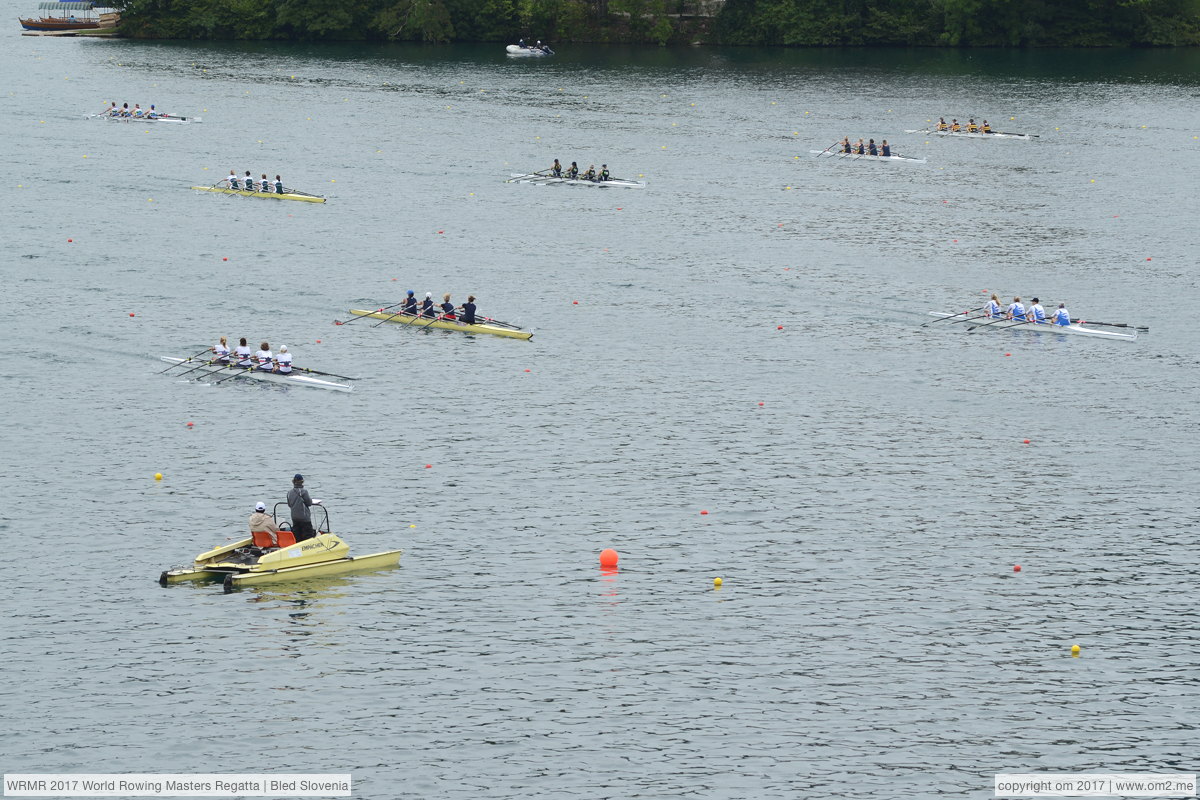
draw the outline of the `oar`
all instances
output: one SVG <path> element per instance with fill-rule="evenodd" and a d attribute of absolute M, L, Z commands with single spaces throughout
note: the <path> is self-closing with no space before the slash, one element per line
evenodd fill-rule
<path fill-rule="evenodd" d="M 360 316 L 356 316 L 344 322 L 334 319 L 334 325 L 345 325 L 359 319 L 367 318 L 367 315 L 362 315 Z M 404 300 L 397 303 L 377 309 L 376 313 L 380 313 L 383 311 L 403 304 Z"/>
<path fill-rule="evenodd" d="M 421 326 L 420 330 L 424 330 L 430 327 L 434 323 L 445 318 L 445 313 L 436 315 L 428 324 Z"/>
<path fill-rule="evenodd" d="M 922 324 L 922 326 L 930 324 L 933 322 L 945 320 L 960 315 L 958 312 L 947 316 L 932 320 Z M 986 305 L 982 307 L 971 309 L 965 312 L 961 312 L 963 316 L 972 312 L 982 310 L 987 307 Z"/>
<path fill-rule="evenodd" d="M 967 328 L 967 332 L 969 333 L 973 332 L 983 327 L 986 327 L 1001 322 L 1015 322 L 1017 325 L 1024 324 L 1029 320 L 1013 320 L 1006 317 L 1001 317 L 1001 318 L 975 326 Z M 1005 327 L 1016 327 L 1014 326 L 1007 326 Z"/>
<path fill-rule="evenodd" d="M 406 311 L 402 310 L 372 325 L 372 327 L 376 327 L 385 323 L 399 316 L 405 315 Z M 404 323 L 404 324 L 408 325 L 412 324 L 419 315 L 410 315 L 414 318 Z M 381 309 L 376 313 L 381 313 L 385 309 Z"/>
<path fill-rule="evenodd" d="M 161 374 L 173 368 L 180 366 L 184 363 L 191 361 L 204 353 L 208 352 L 212 349 L 208 347 L 199 352 L 188 357 L 182 362 L 170 365 L 165 369 L 155 374 Z"/>
<path fill-rule="evenodd" d="M 301 368 L 293 367 L 293 372 L 301 372 L 318 375 L 343 379 L 344 380 L 360 380 L 360 377 L 344 376 L 307 368 Z"/>
<path fill-rule="evenodd" d="M 212 360 L 202 362 L 199 366 L 197 366 L 178 374 L 176 377 L 181 377 L 199 369 L 216 366 L 219 368 L 224 365 L 221 365 Z"/>
<path fill-rule="evenodd" d="M 995 134 L 1000 134 L 1014 136 L 1029 136 L 1032 138 L 1040 138 L 1040 136 L 1035 134 L 1021 133 L 1008 132 L 998 131 L 991 132 Z"/>
<path fill-rule="evenodd" d="M 826 148 L 815 156 L 815 157 L 819 158 L 831 149 L 831 148 L 836 147 L 842 143 L 838 141 Z"/>
<path fill-rule="evenodd" d="M 1133 328 L 1140 331 L 1148 332 L 1149 328 L 1146 326 L 1141 326 L 1119 323 L 1109 323 L 1096 321 L 1086 321 L 1082 319 L 1071 319 L 1073 323 L 1083 324 L 1087 322 L 1087 324 L 1123 328 Z"/>
<path fill-rule="evenodd" d="M 550 168 L 547 169 L 526 174 L 518 175 L 507 180 L 504 182 L 512 182 L 531 177 L 538 176 L 546 176 L 550 172 Z"/>
<path fill-rule="evenodd" d="M 213 385 L 215 385 L 235 377 L 237 377 L 245 373 L 253 372 L 257 367 L 253 366 L 247 367 L 234 367 L 233 365 L 229 365 L 233 371 L 231 375 L 214 382 Z"/>
<path fill-rule="evenodd" d="M 486 317 L 477 317 L 477 320 L 482 320 L 492 324 L 510 328 L 516 330 L 521 330 L 520 326 Z"/>

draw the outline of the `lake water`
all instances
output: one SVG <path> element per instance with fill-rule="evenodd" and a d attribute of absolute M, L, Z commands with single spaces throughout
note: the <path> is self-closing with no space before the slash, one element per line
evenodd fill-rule
<path fill-rule="evenodd" d="M 0 323 L 5 616 L 0 757 L 4 772 L 352 772 L 356 798 L 987 798 L 996 772 L 1195 772 L 1199 700 L 1196 392 L 1198 52 L 803 51 L 564 47 L 552 60 L 508 61 L 499 46 L 405 47 L 184 44 L 10 37 L 0 56 L 7 99 L 0 112 L 4 255 Z M 212 585 L 157 586 L 158 572 L 241 533 L 255 500 L 280 501 L 298 471 L 356 553 L 404 548 L 399 569 L 226 595 Z M 240 382 L 206 385 L 160 374 L 159 355 L 191 355 L 221 334 L 287 345 L 301 365 L 362 378 L 351 395 Z M 1134 343 L 931 323 L 926 311 L 976 308 L 991 292 L 1066 303 L 1076 317 L 1150 326 Z M 532 342 L 334 321 L 352 307 L 391 305 L 407 291 L 477 295 L 482 313 L 535 329 Z M 508 174 L 546 168 L 554 157 L 649 182 L 643 191 L 508 184 Z M 310 205 L 198 193 L 233 169 L 275 175 L 330 202 Z M 844 136 L 883 138 L 927 165 L 851 163 L 809 157 Z M 1036 140 L 947 140 L 906 133 L 941 115 L 1039 134 Z M 114 99 L 204 119 L 200 125 L 119 124 L 84 118 Z M 596 556 L 606 546 L 621 552 L 619 572 L 601 573 Z"/>

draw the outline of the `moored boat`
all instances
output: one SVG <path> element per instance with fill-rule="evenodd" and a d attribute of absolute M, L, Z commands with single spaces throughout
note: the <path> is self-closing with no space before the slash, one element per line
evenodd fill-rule
<path fill-rule="evenodd" d="M 310 509 L 322 517 L 315 527 L 317 536 L 297 543 L 291 530 L 282 530 L 277 534 L 279 547 L 272 546 L 269 534 L 257 542 L 254 536 L 216 547 L 196 556 L 191 565 L 169 568 L 160 574 L 158 581 L 164 587 L 185 581 L 220 580 L 226 593 L 242 587 L 289 582 L 315 577 L 333 576 L 397 566 L 404 551 L 398 549 L 361 556 L 351 556 L 349 546 L 338 536 L 330 531 L 327 511 L 324 506 L 314 505 Z M 278 526 L 278 513 L 280 504 L 271 512 Z"/>
<path fill-rule="evenodd" d="M 291 200 L 315 203 L 326 203 L 326 197 L 298 192 L 294 190 L 288 190 L 281 194 L 274 192 L 262 192 L 250 190 L 234 189 L 218 186 L 191 186 L 193 190 L 240 196 L 270 198 L 282 200 Z"/>
<path fill-rule="evenodd" d="M 491 322 L 479 322 L 468 324 L 458 321 L 394 313 L 388 309 L 368 310 L 350 309 L 349 313 L 359 317 L 371 317 L 402 325 L 407 325 L 417 329 L 427 329 L 432 328 L 469 333 L 488 334 L 502 337 L 528 340 L 532 338 L 534 332 L 521 330 L 514 327 L 507 327 Z"/>
<path fill-rule="evenodd" d="M 116 25 L 93 15 L 98 5 L 90 0 L 82 1 L 68 0 L 63 2 L 40 2 L 38 8 L 42 11 L 51 11 L 50 15 L 37 18 L 19 18 L 19 22 L 25 30 L 47 31 L 91 30 Z M 87 12 L 86 16 L 78 17 L 72 12 Z M 106 13 L 105 17 L 112 17 Z"/>
<path fill-rule="evenodd" d="M 1007 320 L 998 321 L 982 315 L 965 312 L 954 314 L 929 311 L 930 316 L 942 318 L 945 322 L 962 324 L 967 330 L 1018 330 L 1045 333 L 1079 335 L 1107 339 L 1130 341 L 1136 340 L 1137 334 L 1136 329 L 1129 333 L 1088 327 L 1080 323 L 1073 323 L 1069 325 L 1057 325 L 1050 322 L 1038 323 Z"/>
<path fill-rule="evenodd" d="M 1006 139 L 1029 140 L 1036 137 L 1032 134 L 1003 132 L 977 132 L 928 129 L 924 130 L 906 130 L 905 133 L 915 133 L 939 136 L 962 138 Z"/>
<path fill-rule="evenodd" d="M 523 174 L 517 173 L 510 173 L 510 178 L 505 182 L 514 183 L 526 183 L 540 185 L 558 184 L 575 185 L 615 188 L 645 188 L 647 184 L 643 181 L 627 179 L 613 178 L 606 180 L 590 180 L 582 178 L 562 178 L 534 173 Z"/>
<path fill-rule="evenodd" d="M 833 158 L 843 158 L 855 160 L 910 163 L 917 164 L 922 164 L 927 163 L 926 159 L 899 155 L 895 154 L 887 156 L 851 153 L 829 150 L 823 151 L 809 150 L 815 156 L 827 156 Z"/>
<path fill-rule="evenodd" d="M 294 367 L 291 373 L 283 373 L 271 372 L 253 367 L 241 367 L 230 364 L 222 364 L 206 359 L 169 357 L 164 356 L 159 358 L 164 362 L 189 368 L 184 372 L 175 374 L 181 376 L 186 374 L 198 379 L 215 377 L 224 380 L 239 378 L 293 386 L 302 386 L 344 392 L 353 391 L 353 387 L 346 383 L 340 383 L 313 376 L 341 377 L 302 368 Z"/>

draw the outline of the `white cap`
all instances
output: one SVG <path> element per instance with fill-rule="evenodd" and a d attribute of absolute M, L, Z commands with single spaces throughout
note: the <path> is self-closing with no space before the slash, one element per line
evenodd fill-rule
<path fill-rule="evenodd" d="M 432 293 L 427 291 L 425 296 L 426 298 L 430 298 L 432 297 Z"/>
<path fill-rule="evenodd" d="M 265 512 L 266 508 L 265 503 L 260 501 L 255 504 L 255 510 L 261 512 Z"/>
<path fill-rule="evenodd" d="M 280 349 L 280 352 L 286 352 L 288 349 L 286 345 L 281 345 L 279 349 Z"/>

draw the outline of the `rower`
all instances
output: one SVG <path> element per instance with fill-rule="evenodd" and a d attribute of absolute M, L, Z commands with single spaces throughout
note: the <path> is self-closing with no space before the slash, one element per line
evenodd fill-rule
<path fill-rule="evenodd" d="M 239 344 L 235 349 L 235 359 L 239 367 L 253 367 L 252 352 L 245 337 L 240 337 Z"/>
<path fill-rule="evenodd" d="M 281 345 L 279 354 L 275 358 L 275 371 L 281 374 L 290 374 L 292 371 L 292 356 L 286 345 Z"/>
<path fill-rule="evenodd" d="M 235 171 L 231 169 L 230 173 L 227 179 L 231 189 L 236 190 L 240 188 L 238 179 Z"/>
<path fill-rule="evenodd" d="M 132 116 L 127 103 L 123 103 L 122 108 L 120 112 L 120 116 L 127 117 Z"/>
<path fill-rule="evenodd" d="M 160 116 L 167 116 L 156 111 L 156 105 L 152 104 L 149 111 L 147 112 L 147 116 L 151 118 L 157 118 Z"/>
<path fill-rule="evenodd" d="M 968 129 L 967 127 L 968 132 L 973 133 L 978 132 L 978 127 L 971 117 L 968 122 Z"/>
<path fill-rule="evenodd" d="M 842 152 L 848 154 L 852 153 L 852 147 L 848 137 L 844 137 L 841 143 Z"/>
<path fill-rule="evenodd" d="M 1071 323 L 1070 315 L 1066 308 L 1064 303 L 1060 303 L 1056 311 L 1052 320 L 1053 324 L 1061 326 L 1069 326 Z"/>
<path fill-rule="evenodd" d="M 275 175 L 275 190 L 277 194 L 284 194 L 284 188 L 281 179 L 280 175 Z"/>
<path fill-rule="evenodd" d="M 582 179 L 592 181 L 594 182 L 596 178 L 596 174 L 595 170 L 594 165 L 590 165 L 587 171 L 582 174 Z"/>
<path fill-rule="evenodd" d="M 578 178 L 579 170 L 576 162 L 573 161 L 570 168 L 567 172 L 568 178 L 573 180 Z"/>
<path fill-rule="evenodd" d="M 939 122 L 935 128 L 939 131 L 945 131 L 949 129 L 949 125 L 945 122 L 944 117 L 940 117 Z"/>
<path fill-rule="evenodd" d="M 229 364 L 230 358 L 230 350 L 227 344 L 227 338 L 221 335 L 218 345 L 210 349 L 214 354 L 214 361 L 219 364 L 225 365 Z"/>
<path fill-rule="evenodd" d="M 950 131 L 955 132 L 961 132 L 961 125 L 954 118 L 950 126 Z"/>
<path fill-rule="evenodd" d="M 135 103 L 135 107 L 132 116 L 138 118 L 142 117 L 144 113 L 140 107 L 140 105 Z"/>
<path fill-rule="evenodd" d="M 868 146 L 868 151 L 871 156 L 878 156 L 878 149 L 876 144 L 873 138 L 870 138 Z"/>
<path fill-rule="evenodd" d="M 475 303 L 475 298 L 472 294 L 461 307 L 462 316 L 461 321 L 465 324 L 471 325 L 476 323 L 476 313 L 477 307 Z"/>
<path fill-rule="evenodd" d="M 602 164 L 601 170 L 598 176 L 598 181 L 607 181 L 611 179 L 610 173 L 608 169 L 606 164 Z"/>
<path fill-rule="evenodd" d="M 110 107 L 106 109 L 104 113 L 110 116 L 119 116 L 119 110 L 116 105 L 115 101 L 111 101 Z"/>
<path fill-rule="evenodd" d="M 991 133 L 992 130 L 987 120 L 983 120 L 980 128 L 980 132 L 985 133 Z"/>
<path fill-rule="evenodd" d="M 422 302 L 421 315 L 425 317 L 435 317 L 434 307 L 434 303 L 431 292 L 427 292 L 423 301 Z"/>
<path fill-rule="evenodd" d="M 1045 309 L 1040 304 L 1039 298 L 1033 296 L 1032 303 L 1029 309 L 1029 319 L 1035 324 L 1044 324 L 1046 321 Z"/>
<path fill-rule="evenodd" d="M 402 306 L 402 313 L 408 315 L 415 317 L 417 316 L 417 303 L 413 290 L 408 290 L 407 295 Z"/>
<path fill-rule="evenodd" d="M 260 191 L 266 193 L 271 193 L 271 188 L 266 174 L 265 173 L 261 175 L 260 185 Z"/>
<path fill-rule="evenodd" d="M 997 295 L 993 293 L 985 309 L 985 316 L 990 319 L 1000 319 L 1002 316 L 1002 310 Z"/>
<path fill-rule="evenodd" d="M 552 176 L 556 178 L 562 178 L 562 167 L 558 159 L 556 157 L 552 166 L 550 169 Z"/>
<path fill-rule="evenodd" d="M 244 183 L 247 190 L 251 191 L 255 191 L 255 185 L 254 180 L 249 170 L 248 169 L 245 173 Z"/>
<path fill-rule="evenodd" d="M 891 149 L 886 139 L 881 141 L 881 156 L 887 158 L 891 158 Z"/>
<path fill-rule="evenodd" d="M 455 306 L 450 300 L 451 295 L 448 292 L 444 297 L 441 307 L 442 311 L 442 318 L 449 320 L 455 320 Z"/>
<path fill-rule="evenodd" d="M 865 154 L 865 146 L 861 137 L 855 145 L 855 153 L 861 156 Z"/>
<path fill-rule="evenodd" d="M 1014 299 L 1006 311 L 1006 318 L 1013 320 L 1022 322 L 1026 321 L 1026 312 L 1025 308 L 1021 302 L 1019 297 L 1014 297 Z"/>
<path fill-rule="evenodd" d="M 257 362 L 257 369 L 263 371 L 274 371 L 274 357 L 267 342 L 262 342 L 258 351 L 254 353 L 254 358 Z"/>

